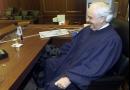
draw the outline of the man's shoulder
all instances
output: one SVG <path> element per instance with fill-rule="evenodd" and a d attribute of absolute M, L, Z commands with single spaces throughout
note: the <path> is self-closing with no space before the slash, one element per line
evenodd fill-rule
<path fill-rule="evenodd" d="M 111 38 L 120 39 L 120 37 L 118 33 L 117 32 L 114 27 L 111 26 L 110 35 Z"/>
<path fill-rule="evenodd" d="M 83 28 L 79 31 L 84 33 L 86 32 L 89 32 L 91 30 L 89 26 Z"/>

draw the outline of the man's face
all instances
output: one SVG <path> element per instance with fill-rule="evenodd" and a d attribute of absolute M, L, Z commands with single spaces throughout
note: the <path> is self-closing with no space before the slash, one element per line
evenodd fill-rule
<path fill-rule="evenodd" d="M 95 15 L 94 10 L 89 10 L 88 13 L 88 17 L 87 21 L 90 23 L 91 27 L 91 28 L 95 29 L 93 28 L 100 27 L 102 25 L 103 21 L 101 17 L 96 16 L 96 13 Z"/>

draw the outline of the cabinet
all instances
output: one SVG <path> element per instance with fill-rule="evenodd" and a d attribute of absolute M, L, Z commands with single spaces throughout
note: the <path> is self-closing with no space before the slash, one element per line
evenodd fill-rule
<path fill-rule="evenodd" d="M 117 0 L 115 1 L 119 2 L 118 14 L 118 18 L 126 20 L 127 18 L 127 14 L 129 13 L 127 13 L 129 2 L 129 0 Z"/>
<path fill-rule="evenodd" d="M 66 16 L 66 20 L 68 23 L 69 24 L 80 24 L 85 23 L 86 11 L 86 0 L 43 0 L 39 1 L 41 2 L 41 13 L 42 11 L 40 19 L 42 23 L 52 23 L 52 18 L 57 16 L 59 14 L 65 14 Z"/>
<path fill-rule="evenodd" d="M 34 9 L 35 10 L 39 10 L 40 8 L 40 1 L 38 0 L 4 0 L 5 4 L 5 9 L 10 8 L 14 8 L 26 10 L 33 10 Z"/>
<path fill-rule="evenodd" d="M 4 10 L 10 7 L 14 7 L 18 9 L 29 10 L 40 10 L 40 14 L 39 19 L 40 23 L 49 23 L 47 24 L 53 23 L 52 20 L 52 18 L 56 17 L 59 14 L 65 14 L 66 16 L 66 20 L 68 23 L 69 24 L 82 24 L 86 22 L 86 13 L 87 1 L 89 4 L 89 1 L 94 1 L 92 0 L 0 0 L 1 2 L 0 4 L 3 3 L 4 3 L 4 6 L 0 5 L 0 8 L 2 10 Z M 126 19 L 126 15 L 128 17 L 127 13 L 128 3 L 129 5 L 129 0 L 113 0 L 117 2 L 118 2 L 119 7 L 117 13 L 117 17 L 122 19 Z"/>
<path fill-rule="evenodd" d="M 1 12 L 4 8 L 4 1 L 2 0 L 0 0 L 0 15 L 1 13 Z"/>

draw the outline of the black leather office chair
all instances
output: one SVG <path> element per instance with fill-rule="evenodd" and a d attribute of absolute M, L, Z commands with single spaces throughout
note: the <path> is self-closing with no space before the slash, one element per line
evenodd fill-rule
<path fill-rule="evenodd" d="M 123 48 L 122 53 L 119 60 L 115 66 L 103 77 L 95 81 L 93 81 L 87 90 L 119 90 L 120 86 L 123 84 L 124 80 L 129 80 L 129 23 L 125 21 L 119 20 L 114 19 L 111 24 L 113 25 L 116 31 L 117 31 L 121 38 L 123 42 Z"/>

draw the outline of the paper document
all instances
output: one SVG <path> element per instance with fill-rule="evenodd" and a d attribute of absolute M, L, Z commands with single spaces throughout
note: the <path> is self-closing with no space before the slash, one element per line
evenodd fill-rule
<path fill-rule="evenodd" d="M 59 29 L 57 30 L 47 31 L 39 32 L 40 38 L 51 37 L 65 35 L 69 34 L 69 33 L 67 29 Z"/>
<path fill-rule="evenodd" d="M 56 17 L 52 19 L 54 23 L 55 22 L 58 22 L 58 18 Z"/>
<path fill-rule="evenodd" d="M 16 48 L 23 46 L 23 44 L 16 43 L 11 45 L 13 47 L 18 47 Z"/>
<path fill-rule="evenodd" d="M 57 15 L 58 22 L 65 22 L 65 15 Z"/>

